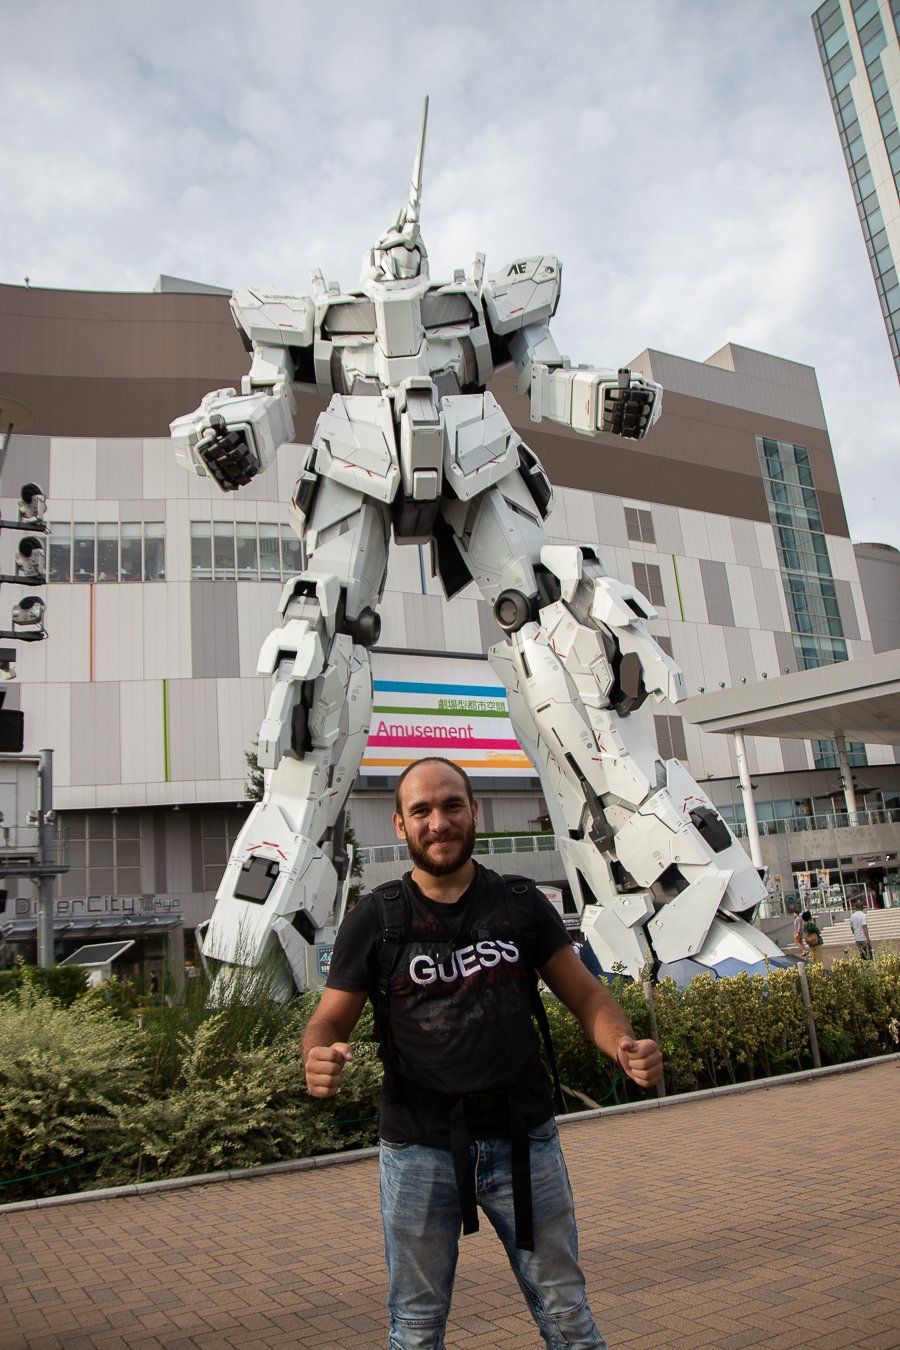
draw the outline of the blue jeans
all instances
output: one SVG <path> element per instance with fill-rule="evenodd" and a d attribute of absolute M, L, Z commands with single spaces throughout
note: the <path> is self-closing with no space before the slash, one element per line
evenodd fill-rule
<path fill-rule="evenodd" d="M 476 1162 L 476 1192 L 478 1203 L 502 1241 L 533 1318 L 549 1350 L 605 1350 L 606 1345 L 595 1324 L 585 1293 L 584 1278 L 578 1262 L 578 1243 L 571 1189 L 554 1119 L 529 1132 L 535 1238 L 535 1252 L 516 1249 L 509 1140 L 501 1139 L 478 1140 L 472 1145 Z M 389 1284 L 390 1350 L 442 1350 L 457 1261 L 461 1216 L 451 1151 L 410 1144 L 381 1143 L 381 1203 Z"/>

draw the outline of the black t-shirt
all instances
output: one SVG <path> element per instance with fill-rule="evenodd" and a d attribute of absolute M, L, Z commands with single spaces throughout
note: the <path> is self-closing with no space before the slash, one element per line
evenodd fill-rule
<path fill-rule="evenodd" d="M 530 1011 L 535 968 L 541 968 L 569 938 L 558 912 L 532 882 L 511 904 L 502 877 L 476 864 L 476 877 L 463 895 L 451 904 L 429 900 L 406 873 L 402 883 L 408 906 L 408 942 L 395 962 L 387 1004 L 390 1025 L 389 1088 L 382 1096 L 380 1136 L 390 1142 L 419 1142 L 445 1147 L 449 1144 L 449 1109 L 460 1095 L 500 1093 L 496 1104 L 468 1104 L 470 1127 L 483 1137 L 509 1132 L 504 1092 L 512 1089 L 530 1125 L 541 1124 L 552 1112 L 552 1097 Z M 342 922 L 334 946 L 327 987 L 372 994 L 376 986 L 382 942 L 382 926 L 374 898 L 368 894 Z M 531 945 L 531 953 L 519 951 L 526 937 Z"/>

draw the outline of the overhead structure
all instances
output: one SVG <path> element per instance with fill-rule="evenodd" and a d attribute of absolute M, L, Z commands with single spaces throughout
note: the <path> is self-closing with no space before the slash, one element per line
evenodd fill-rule
<path fill-rule="evenodd" d="M 761 856 L 750 778 L 744 750 L 744 735 L 793 739 L 834 740 L 850 824 L 858 824 L 858 810 L 847 754 L 847 741 L 900 746 L 900 649 L 689 698 L 679 708 L 684 720 L 708 733 L 731 734 L 734 740 L 751 854 L 755 861 Z"/>

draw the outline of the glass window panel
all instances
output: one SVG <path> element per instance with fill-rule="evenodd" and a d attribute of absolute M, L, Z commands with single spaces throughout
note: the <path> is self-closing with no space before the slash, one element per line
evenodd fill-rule
<path fill-rule="evenodd" d="M 846 62 L 840 69 L 832 73 L 832 80 L 835 93 L 839 93 L 849 85 L 855 74 L 855 68 L 852 59 Z"/>
<path fill-rule="evenodd" d="M 102 582 L 117 582 L 119 578 L 119 527 L 117 522 L 102 522 L 97 524 L 97 581 Z"/>
<path fill-rule="evenodd" d="M 98 868 L 90 867 L 88 874 L 89 893 L 96 895 L 109 895 L 115 891 L 115 872 L 112 866 Z"/>
<path fill-rule="evenodd" d="M 49 568 L 48 577 L 49 581 L 66 582 L 71 581 L 71 526 L 51 524 L 52 531 L 49 543 Z"/>
<path fill-rule="evenodd" d="M 260 579 L 280 579 L 279 541 L 280 535 L 279 527 L 273 523 L 261 523 L 258 527 L 260 570 Z"/>
<path fill-rule="evenodd" d="M 846 31 L 842 25 L 824 41 L 824 49 L 826 57 L 830 60 L 839 51 L 845 46 L 847 46 Z"/>
<path fill-rule="evenodd" d="M 880 31 L 863 46 L 862 51 L 864 60 L 867 65 L 877 56 L 883 51 L 887 44 L 887 40 L 882 28 Z"/>
<path fill-rule="evenodd" d="M 140 866 L 140 840 L 124 840 L 116 838 L 116 867 Z"/>
<path fill-rule="evenodd" d="M 255 522 L 238 522 L 236 526 L 236 540 L 237 574 L 239 580 L 258 580 L 257 528 Z"/>
<path fill-rule="evenodd" d="M 191 536 L 191 573 L 192 579 L 212 579 L 212 529 L 211 522 L 205 521 L 192 521 L 190 526 Z"/>
<path fill-rule="evenodd" d="M 73 577 L 76 582 L 90 582 L 94 580 L 95 570 L 95 525 L 83 523 L 73 525 Z"/>
<path fill-rule="evenodd" d="M 213 526 L 214 556 L 214 574 L 216 579 L 235 579 L 236 574 L 235 565 L 234 524 L 229 522 L 215 522 Z"/>
<path fill-rule="evenodd" d="M 117 817 L 116 822 L 115 833 L 117 840 L 138 840 L 140 836 L 140 821 L 137 813 L 120 813 Z"/>
<path fill-rule="evenodd" d="M 130 895 L 141 895 L 141 877 L 139 868 L 125 867 L 116 867 L 116 890 L 119 894 Z"/>
<path fill-rule="evenodd" d="M 144 581 L 165 581 L 165 531 L 163 522 L 145 522 L 144 527 Z"/>
<path fill-rule="evenodd" d="M 121 526 L 120 576 L 122 582 L 140 581 L 142 574 L 142 526 L 140 522 L 123 522 Z"/>
<path fill-rule="evenodd" d="M 878 8 L 879 0 L 862 0 L 862 3 L 854 7 L 854 18 L 858 30 L 869 21 L 873 15 L 878 14 Z"/>
<path fill-rule="evenodd" d="M 302 545 L 290 526 L 282 524 L 281 529 L 282 561 L 282 568 L 285 579 L 298 573 L 303 570 L 302 555 Z"/>

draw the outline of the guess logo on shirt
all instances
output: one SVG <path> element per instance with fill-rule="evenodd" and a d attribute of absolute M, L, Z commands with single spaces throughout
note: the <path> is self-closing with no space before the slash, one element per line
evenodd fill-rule
<path fill-rule="evenodd" d="M 412 957 L 409 964 L 409 976 L 414 983 L 420 986 L 427 986 L 437 982 L 452 983 L 461 978 L 465 980 L 483 970 L 497 966 L 503 961 L 513 965 L 521 959 L 519 949 L 513 941 L 486 939 L 460 948 L 440 960 L 432 956 L 421 953 Z"/>

